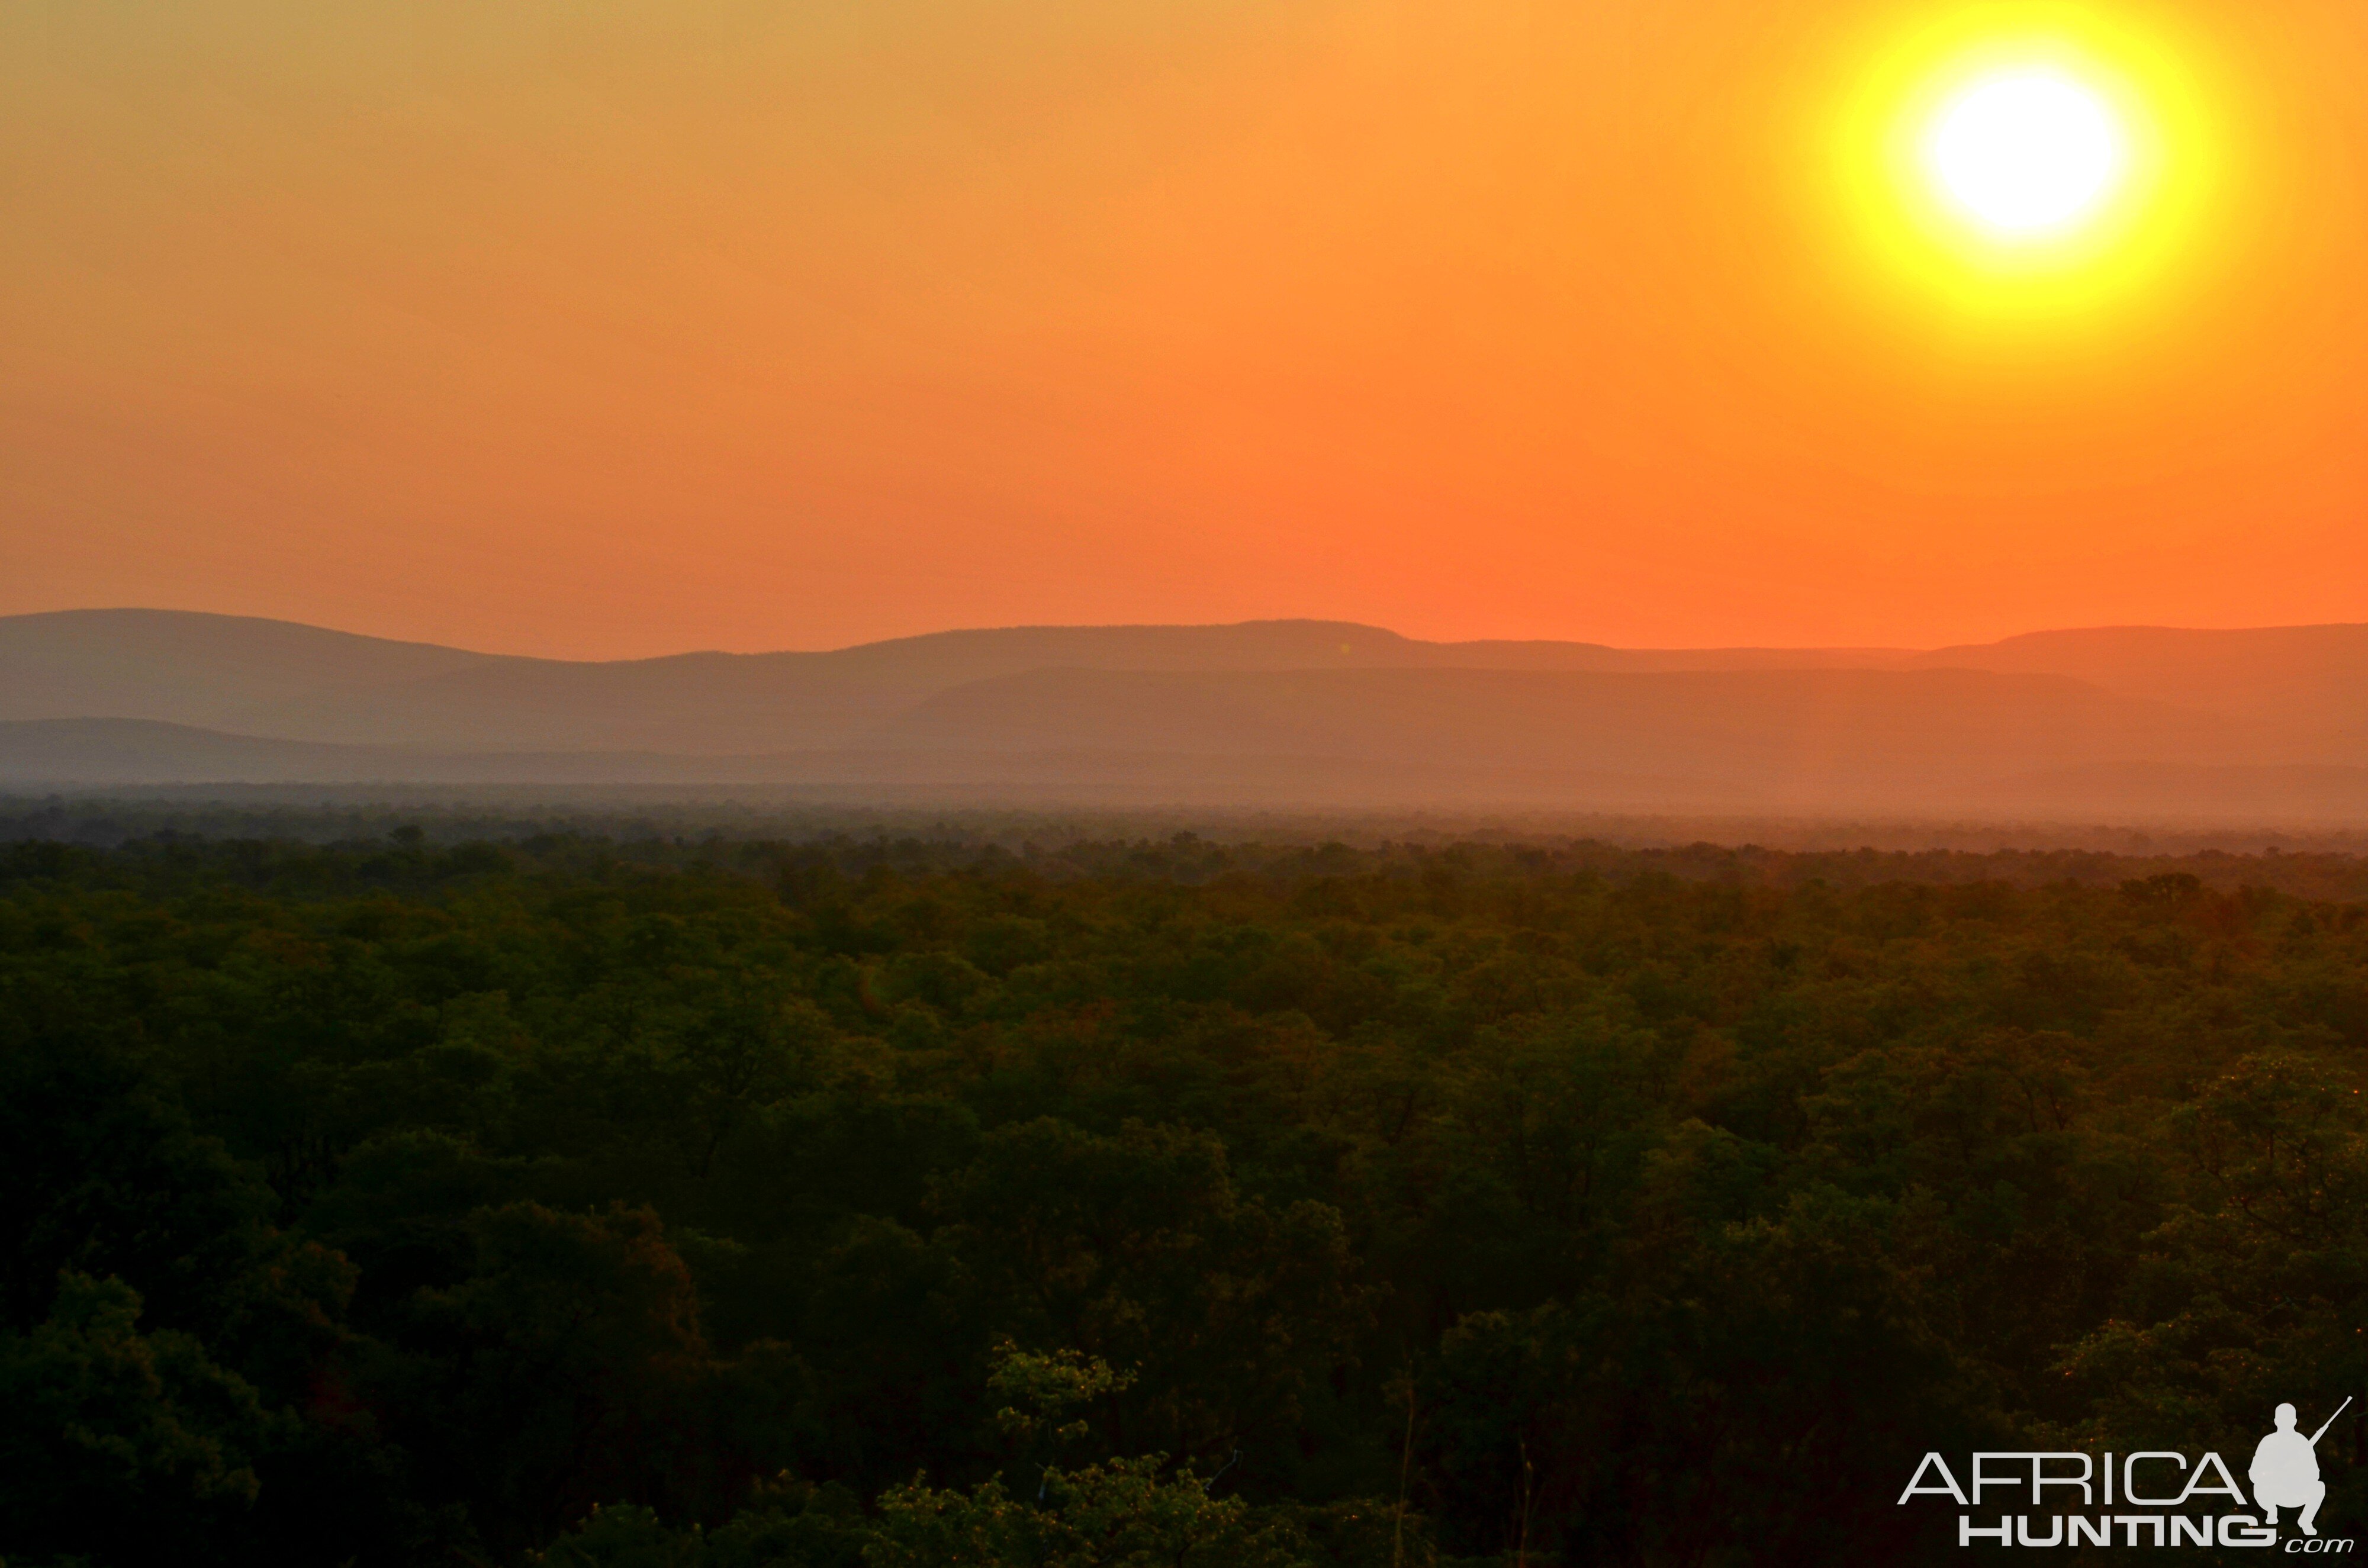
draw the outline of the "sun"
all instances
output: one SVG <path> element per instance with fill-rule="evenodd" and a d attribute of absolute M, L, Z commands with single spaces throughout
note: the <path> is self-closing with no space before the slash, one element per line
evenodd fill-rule
<path fill-rule="evenodd" d="M 1921 148 L 1926 170 L 1942 196 L 1971 222 L 2003 239 L 2041 240 L 2078 225 L 2098 214 L 2128 173 L 2128 136 L 2104 96 L 2055 67 L 2003 70 L 1981 76 L 1947 99 L 1929 125 Z"/>
<path fill-rule="evenodd" d="M 2048 0 L 1978 0 L 1926 12 L 1907 31 L 1870 39 L 1826 115 L 1833 212 L 1857 257 L 1876 262 L 1882 298 L 1900 298 L 1911 310 L 1987 323 L 2024 320 L 2053 333 L 2074 317 L 2098 322 L 2170 295 L 2170 284 L 2191 276 L 2226 230 L 2227 122 L 2205 48 L 2161 17 Z"/>

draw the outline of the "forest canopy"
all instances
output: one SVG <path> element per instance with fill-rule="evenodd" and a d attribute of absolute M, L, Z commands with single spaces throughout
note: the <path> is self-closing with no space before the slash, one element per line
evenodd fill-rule
<path fill-rule="evenodd" d="M 1290 845 L 1167 838 L 1020 850 L 956 839 L 433 841 L 404 829 L 342 845 L 157 836 L 110 847 L 0 844 L 0 1559 L 30 1565 L 562 1563 L 720 1568 L 1126 1563 L 1330 1565 L 1912 1562 L 1956 1551 L 1940 1518 L 1895 1503 L 1926 1450 L 2195 1448 L 2248 1455 L 2279 1401 L 2368 1393 L 2368 866 L 2342 856 L 1788 853 L 1585 844 Z M 2368 1399 L 2318 1445 L 2333 1519 L 2368 1508 Z"/>

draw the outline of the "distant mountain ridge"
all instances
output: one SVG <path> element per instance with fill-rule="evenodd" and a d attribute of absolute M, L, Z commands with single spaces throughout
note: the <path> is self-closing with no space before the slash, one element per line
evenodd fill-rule
<path fill-rule="evenodd" d="M 495 654 L 370 638 L 285 622 L 188 612 L 118 608 L 0 618 L 0 720 L 97 717 L 149 719 L 286 739 L 508 749 L 632 747 L 736 755 L 756 740 L 784 745 L 849 743 L 920 699 L 967 683 L 1047 668 L 1207 672 L 1363 668 L 1469 668 L 1581 671 L 1874 666 L 1901 664 L 1914 655 L 1900 650 L 1631 651 L 1588 643 L 1531 642 L 1425 642 L 1356 623 L 1288 619 L 1221 626 L 1021 627 L 939 632 L 828 651 L 738 654 L 700 652 L 634 660 L 582 662 Z"/>
<path fill-rule="evenodd" d="M 831 651 L 576 662 L 489 654 L 258 619 L 154 610 L 91 610 L 0 618 L 0 784 L 448 780 L 970 784 L 1037 799 L 1117 790 L 1170 801 L 1502 800 L 1874 806 L 2024 798 L 2075 801 L 2212 800 L 2223 809 L 2351 812 L 2368 757 L 2368 625 L 2215 631 L 2123 628 L 2044 632 L 1964 648 L 1634 650 L 1553 642 L 1427 642 L 1355 623 L 1291 620 L 1223 626 L 1019 628 L 945 632 Z"/>

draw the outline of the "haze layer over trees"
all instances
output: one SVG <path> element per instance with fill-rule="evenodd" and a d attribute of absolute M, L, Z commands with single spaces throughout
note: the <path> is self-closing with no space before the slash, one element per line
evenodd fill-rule
<path fill-rule="evenodd" d="M 2368 1392 L 2368 905 L 2357 860 L 1770 854 L 1107 844 L 1037 857 L 931 844 L 626 846 L 568 838 L 435 846 L 410 831 L 373 845 L 175 844 L 0 848 L 0 1554 L 10 1563 L 857 1565 L 1889 1562 L 1954 1554 L 1948 1519 L 1894 1503 L 1927 1449 L 2250 1450 L 2275 1403 Z M 2364 1401 L 2319 1444 L 2333 1521 L 2368 1508 Z"/>

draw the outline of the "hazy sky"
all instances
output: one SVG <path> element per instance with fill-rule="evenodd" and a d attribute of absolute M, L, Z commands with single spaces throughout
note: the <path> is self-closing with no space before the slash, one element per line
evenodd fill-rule
<path fill-rule="evenodd" d="M 0 612 L 134 603 L 260 614 L 491 649 L 575 655 L 825 646 L 957 625 L 1341 617 L 1432 637 L 1545 636 L 1644 644 L 1956 642 L 2069 624 L 2368 620 L 2368 7 L 2328 0 L 2111 7 L 2186 51 L 2232 152 L 2192 264 L 2081 317 L 2001 331 L 1878 272 L 1823 188 L 1821 129 L 1912 6 L 1673 0 L 15 0 L 0 8 Z"/>

